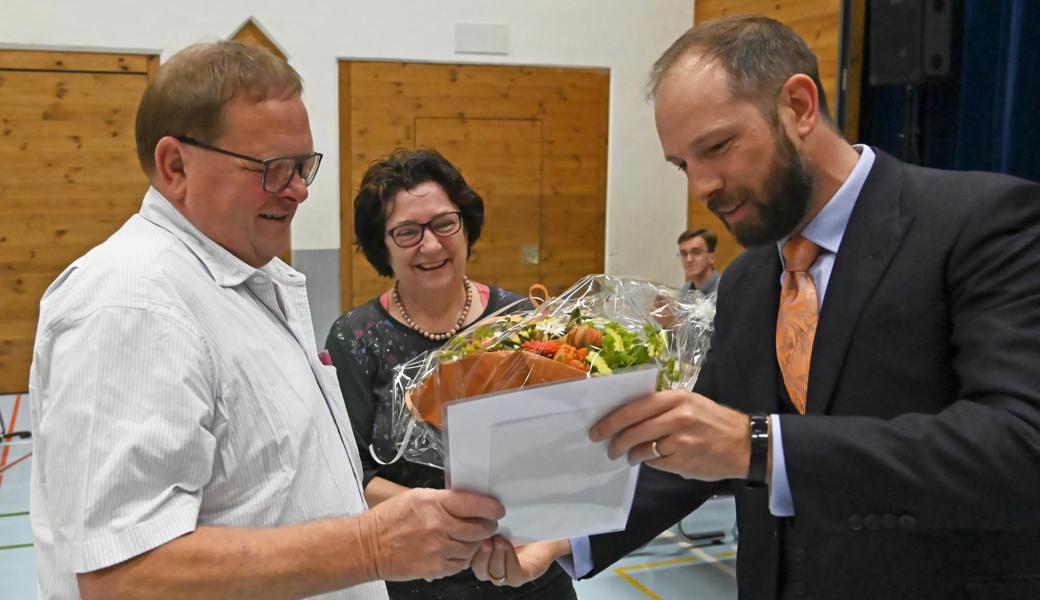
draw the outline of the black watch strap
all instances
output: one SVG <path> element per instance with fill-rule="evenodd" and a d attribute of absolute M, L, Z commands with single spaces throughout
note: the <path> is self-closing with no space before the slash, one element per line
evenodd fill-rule
<path fill-rule="evenodd" d="M 755 486 L 765 486 L 769 444 L 769 428 L 768 415 L 760 414 L 751 414 L 750 419 L 750 459 L 747 480 L 748 485 Z"/>

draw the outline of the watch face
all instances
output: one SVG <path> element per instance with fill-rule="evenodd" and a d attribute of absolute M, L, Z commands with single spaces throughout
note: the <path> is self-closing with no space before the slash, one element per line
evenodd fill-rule
<path fill-rule="evenodd" d="M 749 468 L 747 480 L 749 485 L 758 486 L 765 484 L 768 456 L 769 430 L 769 417 L 765 415 L 750 415 L 750 453 Z"/>
<path fill-rule="evenodd" d="M 768 436 L 769 426 L 769 417 L 766 415 L 750 415 L 750 425 L 752 440 L 754 440 L 756 436 Z"/>

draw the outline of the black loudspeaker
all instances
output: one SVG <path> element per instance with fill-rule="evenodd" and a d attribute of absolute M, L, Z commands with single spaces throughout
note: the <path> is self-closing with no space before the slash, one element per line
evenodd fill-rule
<path fill-rule="evenodd" d="M 954 0 L 872 0 L 870 4 L 869 68 L 867 81 L 874 86 L 897 84 L 915 84 L 930 80 L 939 80 L 950 76 Z"/>
<path fill-rule="evenodd" d="M 950 77 L 952 73 L 951 62 L 952 56 L 954 0 L 925 0 L 923 47 L 922 58 L 924 62 L 923 68 L 926 79 L 944 79 Z"/>

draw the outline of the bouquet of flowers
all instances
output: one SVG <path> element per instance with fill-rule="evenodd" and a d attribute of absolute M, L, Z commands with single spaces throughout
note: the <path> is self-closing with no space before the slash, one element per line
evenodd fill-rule
<path fill-rule="evenodd" d="M 443 405 L 455 400 L 526 386 L 594 376 L 608 376 L 615 370 L 652 363 L 659 365 L 658 389 L 692 387 L 707 351 L 714 317 L 714 295 L 705 296 L 696 291 L 685 296 L 675 289 L 649 282 L 593 274 L 582 279 L 558 297 L 552 298 L 531 310 L 509 313 L 509 308 L 464 330 L 438 349 L 419 356 L 396 369 L 392 392 L 391 433 L 397 456 L 383 457 L 372 451 L 375 460 L 386 465 L 401 458 L 443 469 L 444 446 L 441 435 Z"/>

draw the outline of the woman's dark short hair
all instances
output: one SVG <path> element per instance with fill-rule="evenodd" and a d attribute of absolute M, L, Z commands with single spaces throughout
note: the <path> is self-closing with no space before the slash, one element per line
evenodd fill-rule
<path fill-rule="evenodd" d="M 356 244 L 380 275 L 392 278 L 393 272 L 389 263 L 388 241 L 386 235 L 386 220 L 392 210 L 392 201 L 396 194 L 403 190 L 410 190 L 423 183 L 434 182 L 442 187 L 451 201 L 459 207 L 467 239 L 467 256 L 480 235 L 484 217 L 484 203 L 480 195 L 468 185 L 459 170 L 437 151 L 431 148 L 398 149 L 389 155 L 373 162 L 366 171 L 354 200 L 354 224 Z"/>

